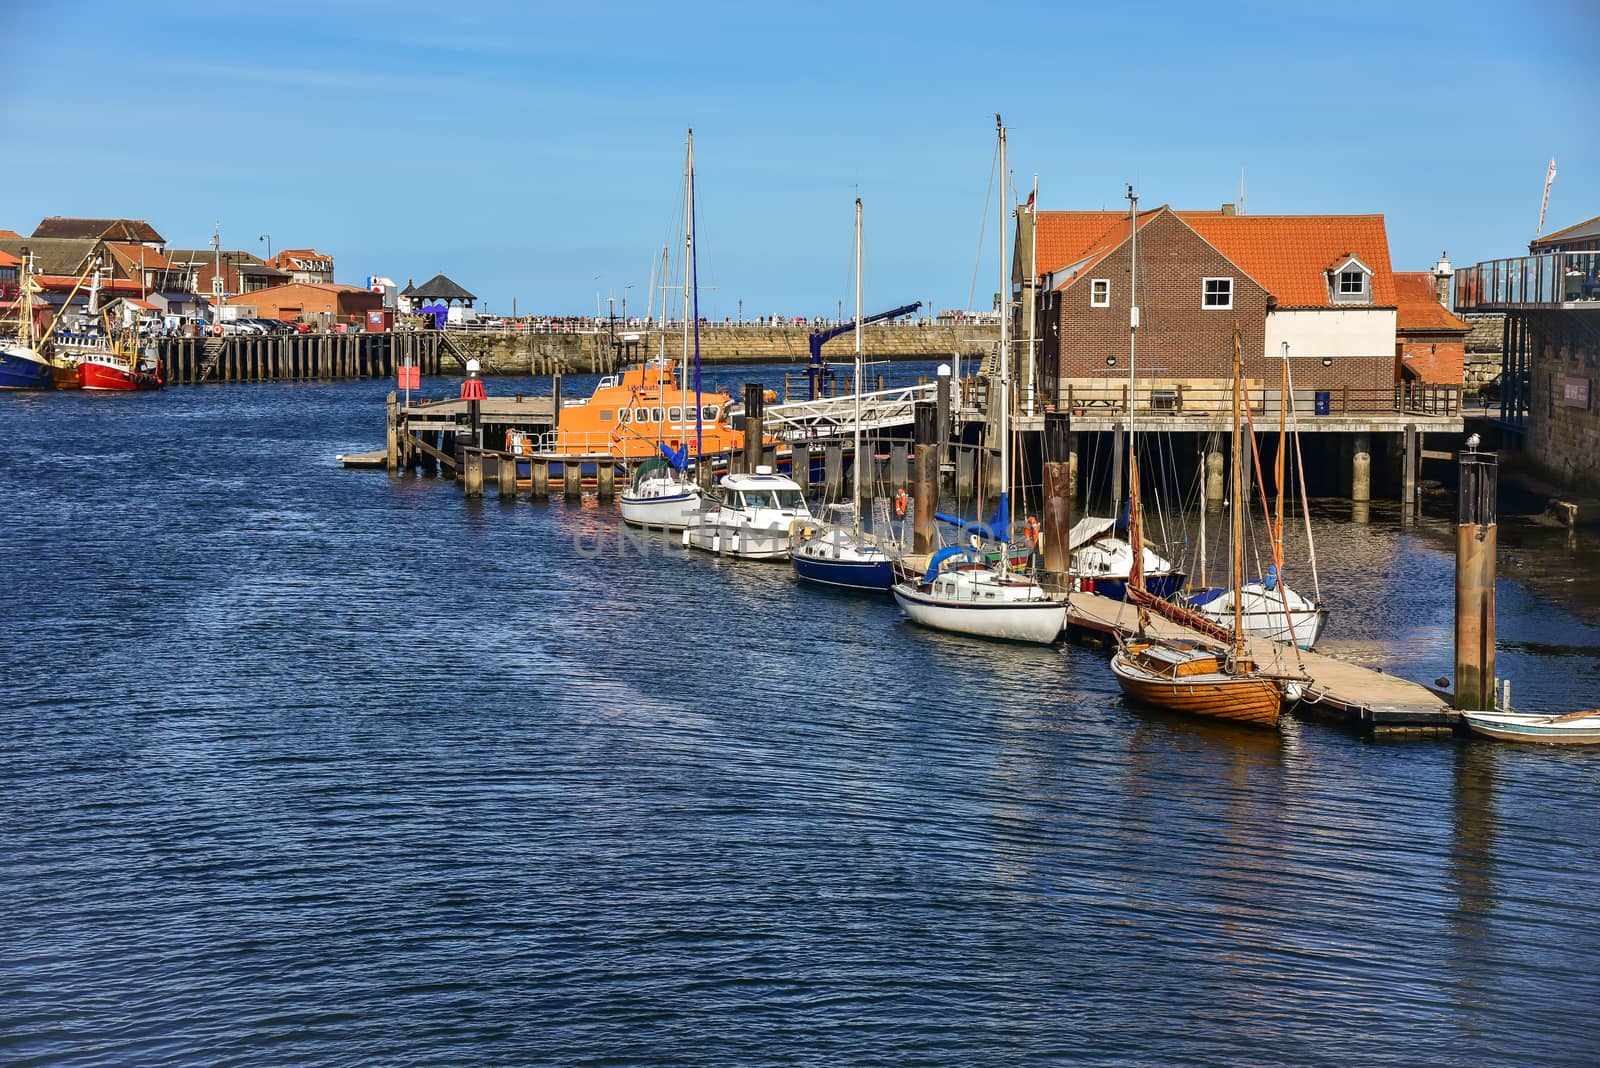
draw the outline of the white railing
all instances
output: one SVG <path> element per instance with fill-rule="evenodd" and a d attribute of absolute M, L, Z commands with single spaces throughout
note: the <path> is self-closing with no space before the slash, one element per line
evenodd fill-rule
<path fill-rule="evenodd" d="M 854 394 L 767 406 L 764 415 L 764 430 L 790 441 L 837 436 L 853 430 L 857 401 Z M 935 400 L 937 383 L 928 383 L 865 393 L 860 395 L 861 429 L 869 430 L 908 425 L 914 421 L 914 408 L 917 403 Z"/>

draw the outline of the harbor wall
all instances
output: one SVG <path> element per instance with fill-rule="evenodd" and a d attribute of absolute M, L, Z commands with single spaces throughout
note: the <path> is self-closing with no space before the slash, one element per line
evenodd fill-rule
<path fill-rule="evenodd" d="M 662 336 L 618 329 L 615 344 L 610 333 L 536 332 L 457 333 L 450 335 L 456 347 L 480 361 L 495 374 L 550 373 L 558 365 L 568 372 L 594 370 L 597 358 L 606 370 L 617 362 L 624 364 L 663 352 L 670 358 L 681 359 L 695 350 L 692 336 L 686 346 L 681 330 Z M 949 358 L 958 352 L 964 360 L 987 353 L 998 340 L 998 326 L 952 326 L 928 324 L 880 324 L 863 327 L 863 351 L 868 360 L 931 360 Z M 731 326 L 720 324 L 703 328 L 698 338 L 701 361 L 714 364 L 808 362 L 811 326 Z M 849 361 L 853 352 L 853 335 L 849 331 L 827 342 L 823 353 L 834 365 Z M 615 358 L 607 361 L 605 354 L 614 347 Z"/>
<path fill-rule="evenodd" d="M 1525 451 L 1535 465 L 1564 485 L 1600 493 L 1600 314 L 1593 323 L 1582 324 L 1554 316 L 1536 317 L 1531 335 L 1528 431 L 1525 440 Z"/>

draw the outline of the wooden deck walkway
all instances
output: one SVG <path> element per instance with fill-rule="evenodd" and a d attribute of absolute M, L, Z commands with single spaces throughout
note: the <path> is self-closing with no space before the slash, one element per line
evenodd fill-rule
<path fill-rule="evenodd" d="M 1438 694 L 1423 685 L 1313 652 L 1297 651 L 1258 637 L 1246 640 L 1249 654 L 1266 670 L 1296 675 L 1302 667 L 1310 679 L 1306 697 L 1296 709 L 1296 715 L 1334 719 L 1367 731 L 1410 732 L 1453 731 L 1461 718 Z M 1137 625 L 1136 607 L 1093 594 L 1075 592 L 1069 595 L 1068 627 L 1112 636 L 1131 633 Z M 1160 636 L 1197 637 L 1190 629 L 1152 614 L 1150 630 Z"/>

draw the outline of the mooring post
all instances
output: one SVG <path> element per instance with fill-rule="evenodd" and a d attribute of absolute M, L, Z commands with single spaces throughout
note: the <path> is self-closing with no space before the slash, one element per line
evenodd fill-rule
<path fill-rule="evenodd" d="M 564 496 L 569 500 L 578 500 L 581 496 L 581 462 L 575 459 L 568 459 L 563 461 L 563 484 Z"/>
<path fill-rule="evenodd" d="M 462 449 L 464 491 L 467 498 L 483 497 L 484 473 L 484 453 L 482 449 L 470 446 Z"/>
<path fill-rule="evenodd" d="M 391 474 L 398 471 L 400 464 L 399 431 L 399 405 L 397 392 L 392 390 L 387 394 L 386 405 L 386 469 Z"/>
<path fill-rule="evenodd" d="M 1405 428 L 1403 437 L 1404 443 L 1402 466 L 1402 500 L 1409 507 L 1416 502 L 1418 476 L 1421 458 L 1418 428 L 1416 424 L 1408 424 Z"/>
<path fill-rule="evenodd" d="M 562 394 L 562 372 L 561 367 L 558 363 L 554 369 L 552 376 L 552 430 L 558 430 L 561 422 Z"/>
<path fill-rule="evenodd" d="M 1120 515 L 1120 504 L 1122 497 L 1122 490 L 1125 460 L 1124 455 L 1124 436 L 1121 420 L 1113 422 L 1112 435 L 1111 493 L 1115 514 Z"/>
<path fill-rule="evenodd" d="M 530 488 L 531 498 L 535 500 L 543 500 L 548 498 L 549 492 L 549 461 L 542 459 L 535 459 L 530 462 Z"/>
<path fill-rule="evenodd" d="M 800 487 L 803 493 L 809 494 L 811 487 L 810 475 L 811 459 L 811 448 L 809 444 L 798 443 L 792 446 L 791 455 L 791 477 Z"/>
<path fill-rule="evenodd" d="M 744 472 L 753 472 L 763 461 L 763 445 L 764 388 L 760 382 L 744 384 L 744 425 L 743 468 Z"/>
<path fill-rule="evenodd" d="M 1205 501 L 1207 505 L 1220 504 L 1224 499 L 1226 490 L 1224 473 L 1225 467 L 1225 457 L 1220 448 L 1208 447 L 1204 455 L 1205 471 Z"/>
<path fill-rule="evenodd" d="M 501 500 L 510 501 L 515 499 L 517 492 L 517 462 L 515 454 L 510 452 L 498 453 L 497 466 L 498 495 Z"/>
<path fill-rule="evenodd" d="M 1043 490 L 1044 494 L 1042 532 L 1044 569 L 1064 582 L 1069 565 L 1069 541 L 1072 522 L 1071 479 L 1069 417 L 1067 413 L 1046 412 L 1044 416 L 1043 449 Z"/>
<path fill-rule="evenodd" d="M 615 476 L 615 465 L 613 460 L 600 460 L 597 465 L 597 493 L 600 501 L 610 501 L 614 498 Z"/>
<path fill-rule="evenodd" d="M 1370 434 L 1366 432 L 1359 432 L 1353 437 L 1351 466 L 1352 484 L 1351 500 L 1355 502 L 1368 502 L 1371 498 L 1371 455 Z"/>
<path fill-rule="evenodd" d="M 907 488 L 909 477 L 908 448 L 904 441 L 894 441 L 890 446 L 889 494 L 892 496 Z"/>
<path fill-rule="evenodd" d="M 952 381 L 950 364 L 939 364 L 936 374 L 937 444 L 939 448 L 938 459 L 940 463 L 949 462 L 949 429 L 951 425 Z"/>
<path fill-rule="evenodd" d="M 836 502 L 841 498 L 843 481 L 843 445 L 838 441 L 828 443 L 825 448 L 824 495 L 825 502 Z M 853 462 L 861 462 L 858 456 Z"/>
<path fill-rule="evenodd" d="M 920 554 L 932 553 L 934 547 L 935 517 L 937 502 L 937 469 L 938 437 L 936 404 L 920 401 L 914 407 L 913 495 L 914 499 L 913 552 Z"/>
<path fill-rule="evenodd" d="M 1456 543 L 1455 704 L 1459 710 L 1491 711 L 1495 704 L 1495 596 L 1497 537 L 1497 454 L 1477 451 L 1478 435 L 1471 436 L 1459 456 L 1458 525 Z"/>

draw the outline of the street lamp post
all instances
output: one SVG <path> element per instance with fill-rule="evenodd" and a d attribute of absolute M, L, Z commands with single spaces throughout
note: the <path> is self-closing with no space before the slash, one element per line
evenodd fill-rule
<path fill-rule="evenodd" d="M 634 283 L 625 284 L 622 299 L 622 317 L 626 328 L 628 322 L 626 310 L 627 290 L 634 288 Z"/>
<path fill-rule="evenodd" d="M 266 259 L 270 260 L 272 255 L 271 250 L 271 238 L 270 234 L 259 235 L 258 240 L 266 243 Z"/>

